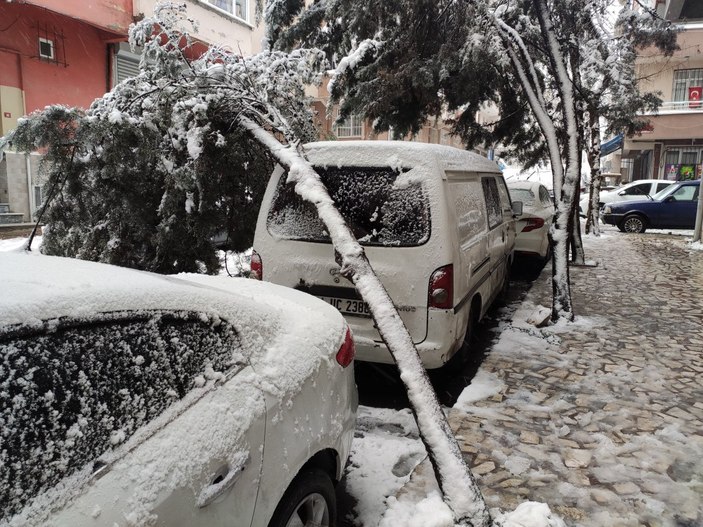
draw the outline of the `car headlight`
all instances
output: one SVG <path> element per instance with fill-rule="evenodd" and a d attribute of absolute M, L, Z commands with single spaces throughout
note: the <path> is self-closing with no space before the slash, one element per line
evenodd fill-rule
<path fill-rule="evenodd" d="M 604 208 L 604 214 L 610 214 L 612 211 L 611 207 L 608 205 L 607 204 Z"/>

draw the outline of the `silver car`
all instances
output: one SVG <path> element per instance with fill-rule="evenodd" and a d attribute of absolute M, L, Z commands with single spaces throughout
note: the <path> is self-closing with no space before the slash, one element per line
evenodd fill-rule
<path fill-rule="evenodd" d="M 352 363 L 354 349 L 350 331 L 338 311 L 315 298 L 292 290 L 252 280 L 202 276 L 167 277 L 100 264 L 49 256 L 0 253 L 0 424 L 0 525 L 89 526 L 93 525 L 248 526 L 331 525 L 336 514 L 333 484 L 340 479 L 351 445 L 357 402 Z"/>

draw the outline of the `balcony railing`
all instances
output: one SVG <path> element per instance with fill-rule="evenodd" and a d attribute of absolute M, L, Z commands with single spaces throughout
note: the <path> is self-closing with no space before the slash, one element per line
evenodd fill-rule
<path fill-rule="evenodd" d="M 669 114 L 692 113 L 703 113 L 703 101 L 664 101 L 659 108 L 658 114 Z"/>

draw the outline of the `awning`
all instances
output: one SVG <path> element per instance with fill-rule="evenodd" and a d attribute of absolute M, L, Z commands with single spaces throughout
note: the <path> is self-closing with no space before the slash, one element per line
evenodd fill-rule
<path fill-rule="evenodd" d="M 603 157 L 620 149 L 623 147 L 624 138 L 623 134 L 619 134 L 606 142 L 600 145 L 600 157 Z"/>

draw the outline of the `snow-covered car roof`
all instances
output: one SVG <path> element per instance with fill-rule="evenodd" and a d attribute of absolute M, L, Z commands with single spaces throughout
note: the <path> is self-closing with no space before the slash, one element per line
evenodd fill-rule
<path fill-rule="evenodd" d="M 322 164 L 334 166 L 381 166 L 404 167 L 409 164 L 416 165 L 426 165 L 430 163 L 436 163 L 444 170 L 467 170 L 480 172 L 501 173 L 496 163 L 476 153 L 444 145 L 398 141 L 325 141 L 306 144 L 304 147 L 313 164 Z"/>
<path fill-rule="evenodd" d="M 166 276 L 81 260 L 40 255 L 33 253 L 0 253 L 0 273 L 4 293 L 0 297 L 0 327 L 20 324 L 32 326 L 61 317 L 80 319 L 100 313 L 152 310 L 176 310 L 200 312 L 229 321 L 240 333 L 244 346 L 250 350 L 252 364 L 266 359 L 268 354 L 279 353 L 294 360 L 315 363 L 320 354 L 320 347 L 328 349 L 330 341 L 341 343 L 344 325 L 343 318 L 336 309 L 315 298 L 295 290 L 264 282 L 241 278 L 193 275 Z M 292 349 L 297 349 L 298 357 L 289 356 Z"/>
<path fill-rule="evenodd" d="M 534 192 L 538 192 L 540 187 L 544 185 L 538 181 L 520 180 L 509 180 L 506 182 L 509 188 L 522 189 L 531 190 Z"/>

